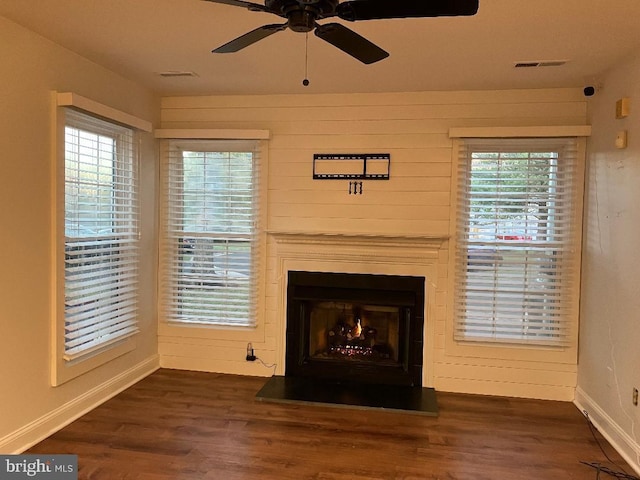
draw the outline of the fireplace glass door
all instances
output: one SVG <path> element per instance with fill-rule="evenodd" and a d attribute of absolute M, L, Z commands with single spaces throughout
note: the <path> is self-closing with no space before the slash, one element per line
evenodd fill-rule
<path fill-rule="evenodd" d="M 424 317 L 424 278 L 377 275 L 307 272 L 290 272 L 287 299 L 287 333 L 285 374 L 289 376 L 301 376 L 335 380 L 400 385 L 421 385 Z"/>
<path fill-rule="evenodd" d="M 311 302 L 309 326 L 309 352 L 312 359 L 320 361 L 345 361 L 397 365 L 400 358 L 400 340 L 404 327 L 401 322 L 402 309 L 398 307 L 329 301 Z"/>

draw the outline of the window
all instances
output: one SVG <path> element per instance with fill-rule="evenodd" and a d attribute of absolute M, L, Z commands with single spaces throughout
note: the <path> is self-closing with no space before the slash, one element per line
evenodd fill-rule
<path fill-rule="evenodd" d="M 255 326 L 258 252 L 259 142 L 250 140 L 225 141 L 165 140 L 163 151 L 163 227 L 161 251 L 161 303 L 165 321 L 170 323 L 239 326 Z"/>
<path fill-rule="evenodd" d="M 91 355 L 137 333 L 138 271 L 138 232 L 137 159 L 133 130 L 66 108 L 64 137 L 64 359 L 70 361 Z"/>
<path fill-rule="evenodd" d="M 551 346 L 564 346 L 570 343 L 578 280 L 577 260 L 579 253 L 581 204 L 579 200 L 582 178 L 581 170 L 578 166 L 577 139 L 550 139 L 467 139 L 462 142 L 459 161 L 455 298 L 455 337 L 459 340 L 484 341 Z"/>

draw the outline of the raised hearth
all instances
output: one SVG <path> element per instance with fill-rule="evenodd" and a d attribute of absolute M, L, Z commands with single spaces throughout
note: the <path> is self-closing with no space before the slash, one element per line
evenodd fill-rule
<path fill-rule="evenodd" d="M 257 400 L 287 403 L 303 403 L 317 405 L 327 405 L 360 409 L 376 408 L 428 416 L 438 416 L 438 407 L 434 388 L 385 385 L 359 384 L 351 384 L 347 385 L 301 377 L 272 376 L 256 396 Z"/>

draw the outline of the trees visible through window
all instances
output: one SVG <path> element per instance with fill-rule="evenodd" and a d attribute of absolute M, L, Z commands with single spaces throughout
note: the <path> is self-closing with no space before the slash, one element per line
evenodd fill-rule
<path fill-rule="evenodd" d="M 169 141 L 164 157 L 164 226 L 161 267 L 163 312 L 168 322 L 250 326 L 255 323 L 255 276 L 257 205 L 258 185 L 257 180 L 257 142 L 207 142 Z"/>
<path fill-rule="evenodd" d="M 65 327 L 64 354 L 68 361 L 90 354 L 137 332 L 138 219 L 135 152 L 132 130 L 68 109 L 66 113 L 64 166 L 65 170 L 64 196 L 65 266 Z"/>

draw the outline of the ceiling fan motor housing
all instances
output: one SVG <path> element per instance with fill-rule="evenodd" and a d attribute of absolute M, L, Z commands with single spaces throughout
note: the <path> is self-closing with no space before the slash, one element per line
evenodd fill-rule
<path fill-rule="evenodd" d="M 281 16 L 288 18 L 288 26 L 291 30 L 304 33 L 313 30 L 316 26 L 316 20 L 335 15 L 335 10 L 338 4 L 338 0 L 265 0 L 265 6 L 269 11 L 276 12 L 281 12 Z"/>

